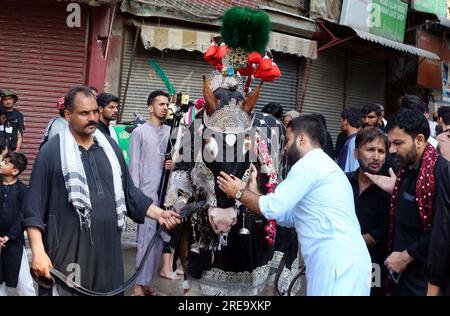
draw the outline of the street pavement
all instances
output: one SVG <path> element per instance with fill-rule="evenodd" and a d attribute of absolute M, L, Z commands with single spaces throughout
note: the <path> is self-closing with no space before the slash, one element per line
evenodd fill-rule
<path fill-rule="evenodd" d="M 195 296 L 198 294 L 191 290 L 184 294 L 182 287 L 183 279 L 177 280 L 171 280 L 161 277 L 158 273 L 151 285 L 152 288 L 156 290 L 158 296 L 180 296 L 184 295 L 191 296 Z M 133 239 L 133 236 L 125 234 L 122 238 L 125 272 L 125 278 L 126 280 L 131 277 L 135 270 L 135 261 L 137 246 Z M 267 296 L 271 296 L 275 295 L 275 291 L 273 286 L 273 282 L 269 282 L 269 283 L 260 295 Z M 133 290 L 131 286 L 125 293 L 126 296 L 130 296 Z"/>
<path fill-rule="evenodd" d="M 199 294 L 191 290 L 184 294 L 182 287 L 183 279 L 175 280 L 171 280 L 161 277 L 158 273 L 151 285 L 152 288 L 155 289 L 158 296 L 181 296 L 185 295 L 190 296 L 196 296 Z M 124 233 L 122 237 L 122 242 L 124 265 L 125 280 L 128 280 L 132 276 L 135 271 L 137 246 L 136 242 L 135 233 Z M 273 275 L 272 278 L 268 281 L 266 286 L 260 296 L 274 296 L 276 293 L 273 283 Z M 133 289 L 133 285 L 125 291 L 125 296 L 131 296 Z M 31 261 L 31 250 L 27 244 L 27 255 L 29 260 Z M 8 295 L 16 295 L 15 291 L 10 291 Z M 37 294 L 37 288 L 35 283 L 36 292 Z"/>

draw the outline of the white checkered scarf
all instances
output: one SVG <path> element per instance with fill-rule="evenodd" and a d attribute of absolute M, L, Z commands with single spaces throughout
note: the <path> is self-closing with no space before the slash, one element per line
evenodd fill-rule
<path fill-rule="evenodd" d="M 92 207 L 90 199 L 90 194 L 85 172 L 77 142 L 70 131 L 68 126 L 59 133 L 60 137 L 60 145 L 61 165 L 66 187 L 68 194 L 68 200 L 74 207 L 76 212 L 79 217 L 81 230 L 85 226 L 90 230 L 91 224 L 91 215 Z M 112 169 L 117 218 L 117 225 L 120 230 L 126 229 L 126 208 L 125 199 L 122 182 L 122 170 L 115 152 L 106 137 L 97 129 L 93 135 L 96 140 L 107 156 Z"/>

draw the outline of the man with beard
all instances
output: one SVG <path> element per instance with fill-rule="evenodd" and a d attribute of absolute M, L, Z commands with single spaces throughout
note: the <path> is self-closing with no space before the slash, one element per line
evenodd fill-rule
<path fill-rule="evenodd" d="M 388 228 L 390 195 L 374 184 L 364 173 L 379 174 L 385 162 L 388 141 L 386 135 L 376 127 L 366 127 L 358 132 L 355 141 L 355 157 L 358 161 L 360 166 L 355 172 L 348 173 L 347 175 L 352 186 L 355 204 L 355 209 L 361 228 L 361 232 L 372 259 L 372 263 L 376 264 L 381 268 L 385 257 L 387 234 Z M 383 293 L 379 283 L 375 283 L 371 291 L 372 295 L 382 295 Z M 384 269 L 375 268 L 375 271 L 380 272 Z M 380 281 L 379 277 L 375 281 Z"/>
<path fill-rule="evenodd" d="M 99 109 L 99 114 L 98 128 L 102 133 L 111 137 L 118 143 L 118 139 L 115 131 L 112 125 L 111 126 L 111 121 L 115 121 L 117 119 L 119 103 L 119 98 L 109 93 L 99 93 L 96 98 Z"/>
<path fill-rule="evenodd" d="M 234 197 L 256 214 L 263 215 L 266 219 L 275 219 L 280 226 L 295 227 L 306 265 L 307 295 L 369 295 L 370 291 L 371 267 L 370 256 L 361 234 L 360 227 L 355 212 L 351 187 L 344 173 L 322 149 L 326 139 L 326 133 L 323 125 L 315 116 L 307 115 L 292 120 L 288 125 L 286 150 L 289 162 L 293 166 L 285 180 L 279 184 L 274 192 L 264 196 L 260 195 L 256 187 L 256 168 L 253 168 L 248 188 L 243 182 L 232 175 L 221 173 L 217 180 L 220 188 L 230 197 Z"/>
<path fill-rule="evenodd" d="M 449 174 L 449 163 L 439 155 L 436 149 L 427 142 L 430 132 L 428 121 L 421 112 L 408 109 L 400 109 L 402 110 L 389 120 L 387 127 L 389 140 L 391 143 L 390 152 L 398 164 L 402 167 L 397 176 L 386 177 L 365 173 L 369 178 L 387 192 L 392 194 L 391 200 L 390 219 L 388 243 L 388 256 L 384 263 L 392 275 L 389 284 L 389 290 L 394 295 L 425 295 L 427 291 L 427 283 L 426 266 L 437 267 L 436 262 L 440 259 L 439 254 L 428 257 L 430 241 L 432 218 L 437 225 L 444 224 L 439 222 L 436 212 L 444 214 L 449 212 L 450 187 Z M 433 284 L 441 285 L 445 275 L 442 270 L 434 274 Z M 449 248 L 447 244 L 442 249 Z M 445 256 L 445 252 L 441 253 Z"/>
<path fill-rule="evenodd" d="M 69 124 L 65 129 L 48 141 L 38 154 L 33 167 L 25 210 L 24 225 L 27 229 L 33 254 L 32 269 L 37 275 L 49 278 L 51 266 L 68 275 L 74 281 L 93 291 L 106 292 L 119 288 L 124 283 L 124 272 L 121 242 L 121 231 L 125 228 L 127 215 L 137 223 L 143 223 L 145 216 L 153 218 L 168 229 L 179 223 L 178 215 L 171 211 L 162 211 L 153 201 L 134 186 L 119 147 L 115 142 L 96 129 L 99 115 L 96 100 L 89 88 L 80 86 L 70 89 L 65 98 L 65 114 Z M 58 282 L 58 294 L 74 294 L 71 288 Z"/>
<path fill-rule="evenodd" d="M 150 93 L 147 101 L 147 105 L 150 117 L 148 122 L 134 129 L 131 136 L 130 149 L 130 172 L 135 185 L 139 188 L 156 203 L 159 203 L 158 198 L 158 191 L 162 174 L 164 168 L 170 169 L 172 160 L 168 160 L 165 164 L 165 155 L 170 135 L 170 127 L 163 124 L 168 111 L 169 101 L 169 96 L 165 91 L 157 90 Z M 145 264 L 143 271 L 136 280 L 136 284 L 133 293 L 136 296 L 142 296 L 146 294 L 153 295 L 154 291 L 149 287 L 153 279 L 160 264 L 162 251 L 163 253 L 163 270 L 160 275 L 167 278 L 172 278 L 171 261 L 170 236 L 163 231 L 156 241 L 154 246 Z M 136 264 L 139 265 L 146 250 L 147 246 L 155 234 L 157 227 L 156 220 L 146 219 L 144 224 L 138 225 L 138 249 L 136 257 Z"/>

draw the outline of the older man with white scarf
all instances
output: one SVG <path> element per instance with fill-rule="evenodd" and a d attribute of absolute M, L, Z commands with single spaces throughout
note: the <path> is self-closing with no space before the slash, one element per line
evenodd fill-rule
<path fill-rule="evenodd" d="M 39 276 L 50 277 L 50 266 L 72 277 L 84 287 L 97 292 L 108 292 L 121 286 L 124 281 L 124 273 L 121 242 L 121 232 L 125 227 L 127 215 L 138 223 L 144 222 L 145 216 L 155 219 L 167 228 L 172 228 L 179 222 L 178 215 L 170 211 L 164 211 L 155 205 L 152 200 L 134 186 L 119 147 L 114 141 L 97 130 L 99 111 L 95 98 L 89 88 L 80 86 L 70 89 L 65 98 L 65 115 L 70 125 L 51 140 L 42 148 L 37 157 L 32 172 L 24 223 L 27 228 L 33 254 L 32 269 Z M 58 293 L 72 295 L 71 288 L 58 283 Z"/>

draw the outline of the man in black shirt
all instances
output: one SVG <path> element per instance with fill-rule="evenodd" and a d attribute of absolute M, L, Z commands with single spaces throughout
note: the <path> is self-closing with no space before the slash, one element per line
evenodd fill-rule
<path fill-rule="evenodd" d="M 24 225 L 27 229 L 33 255 L 32 268 L 35 274 L 49 278 L 51 266 L 65 273 L 77 268 L 80 285 L 95 291 L 106 292 L 116 289 L 123 284 L 124 276 L 121 240 L 121 232 L 125 227 L 125 214 L 138 223 L 143 223 L 145 216 L 152 218 L 169 229 L 180 223 L 177 212 L 161 210 L 152 200 L 135 187 L 118 145 L 112 140 L 96 130 L 99 115 L 96 101 L 91 91 L 86 87 L 73 87 L 65 97 L 66 117 L 70 125 L 53 138 L 39 151 L 33 167 L 25 210 Z M 57 287 L 60 295 L 75 294 L 71 288 L 59 282 Z"/>
<path fill-rule="evenodd" d="M 113 138 L 118 144 L 118 140 L 115 132 L 110 122 L 117 119 L 118 112 L 118 108 L 119 98 L 109 93 L 100 93 L 96 98 L 99 109 L 100 114 L 97 128 L 104 134 L 105 134 Z"/>
<path fill-rule="evenodd" d="M 389 121 L 387 127 L 389 139 L 391 143 L 390 151 L 393 157 L 402 168 L 399 172 L 397 178 L 391 174 L 390 178 L 378 176 L 368 176 L 387 192 L 392 192 L 388 249 L 390 254 L 384 262 L 392 276 L 392 295 L 426 295 L 428 278 L 425 273 L 427 264 L 431 266 L 437 266 L 428 257 L 431 229 L 431 221 L 437 210 L 446 207 L 442 212 L 448 212 L 448 201 L 450 197 L 450 183 L 448 175 L 449 165 L 427 141 L 430 131 L 427 119 L 419 111 L 403 109 Z"/>
<path fill-rule="evenodd" d="M 9 150 L 19 152 L 22 146 L 23 134 L 25 130 L 24 119 L 23 115 L 13 107 L 18 102 L 18 96 L 11 90 L 6 90 L 1 98 L 2 104 L 6 114 L 5 131 L 9 140 L 8 145 Z"/>
<path fill-rule="evenodd" d="M 377 264 L 379 268 L 375 268 L 375 272 L 384 272 L 383 266 L 383 262 L 386 256 L 386 244 L 388 227 L 390 195 L 374 184 L 364 173 L 379 174 L 385 162 L 388 140 L 384 133 L 374 127 L 366 127 L 358 132 L 355 141 L 355 157 L 358 161 L 360 166 L 356 171 L 347 174 L 353 190 L 355 205 L 355 209 L 361 228 L 361 233 L 365 241 L 372 259 L 372 263 Z M 376 275 L 372 295 L 382 295 L 383 293 L 380 287 L 381 275 Z"/>

